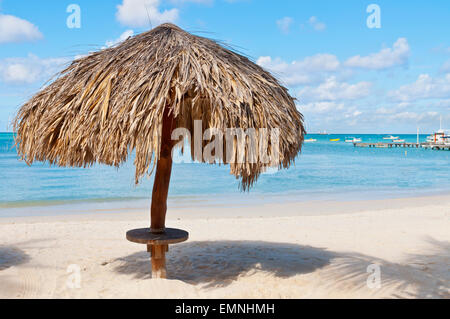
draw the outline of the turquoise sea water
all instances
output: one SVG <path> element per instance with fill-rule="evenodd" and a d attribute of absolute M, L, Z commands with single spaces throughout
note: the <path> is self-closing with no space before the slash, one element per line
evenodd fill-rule
<path fill-rule="evenodd" d="M 261 176 L 255 187 L 248 193 L 240 193 L 235 177 L 229 174 L 229 166 L 210 165 L 195 163 L 175 163 L 173 170 L 169 197 L 169 206 L 206 204 L 231 205 L 237 203 L 257 201 L 314 200 L 318 199 L 347 200 L 423 195 L 450 192 L 450 152 L 407 148 L 382 149 L 356 148 L 352 144 L 343 142 L 346 136 L 355 136 L 363 138 L 363 142 L 382 141 L 383 135 L 349 135 L 308 135 L 307 138 L 314 138 L 319 141 L 312 143 L 305 143 L 303 150 L 296 160 L 296 165 L 287 170 L 277 171 L 273 170 Z M 51 167 L 47 164 L 37 162 L 30 167 L 17 159 L 12 133 L 0 133 L 0 216 L 25 215 L 49 212 L 48 205 L 60 208 L 69 206 L 72 213 L 83 207 L 101 207 L 106 211 L 120 202 L 123 208 L 139 208 L 148 206 L 152 187 L 152 178 L 144 178 L 139 186 L 134 186 L 134 170 L 132 158 L 119 169 L 99 165 L 85 169 Z M 399 135 L 408 142 L 416 142 L 416 135 Z M 330 142 L 334 138 L 340 138 L 341 142 Z M 421 141 L 425 141 L 426 135 L 421 135 Z"/>

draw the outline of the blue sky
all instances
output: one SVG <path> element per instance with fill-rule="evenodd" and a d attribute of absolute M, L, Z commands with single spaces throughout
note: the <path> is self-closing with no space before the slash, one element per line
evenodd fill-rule
<path fill-rule="evenodd" d="M 163 22 L 172 22 L 191 32 L 223 41 L 245 54 L 277 76 L 297 99 L 298 109 L 304 114 L 308 131 L 313 132 L 323 130 L 339 133 L 415 133 L 418 125 L 422 132 L 430 132 L 438 128 L 441 114 L 446 127 L 450 126 L 450 1 L 366 1 L 348 0 L 344 1 L 252 0 L 136 0 L 96 1 L 78 0 L 64 1 L 0 0 L 0 131 L 11 130 L 9 123 L 19 107 L 49 79 L 76 56 L 111 45 L 132 34 L 137 34 L 149 29 Z M 67 28 L 67 19 L 71 13 L 66 10 L 70 4 L 77 4 L 81 10 L 81 28 Z M 365 11 L 370 4 L 377 4 L 380 9 L 381 28 L 368 28 L 366 19 L 372 14 Z"/>

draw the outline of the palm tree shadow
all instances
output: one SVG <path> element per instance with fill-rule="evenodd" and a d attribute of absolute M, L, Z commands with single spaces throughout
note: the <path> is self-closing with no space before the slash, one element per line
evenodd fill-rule
<path fill-rule="evenodd" d="M 50 238 L 43 239 L 38 239 L 28 240 L 20 242 L 16 242 L 8 245 L 0 245 L 0 271 L 15 266 L 19 265 L 26 264 L 31 261 L 31 256 L 25 251 L 28 251 L 42 248 L 46 248 L 39 243 L 51 242 L 53 240 Z M 34 263 L 34 267 L 46 267 L 39 264 Z"/>
<path fill-rule="evenodd" d="M 41 243 L 51 242 L 51 239 L 33 239 L 20 242 L 16 242 L 8 245 L 0 245 L 0 298 L 15 298 L 27 294 L 31 294 L 39 290 L 39 285 L 34 282 L 30 281 L 26 271 L 22 272 L 24 269 L 29 268 L 28 272 L 38 269 L 49 268 L 49 266 L 39 264 L 35 262 L 31 264 L 33 253 L 30 252 L 33 250 L 38 250 L 45 247 Z M 34 278 L 32 274 L 30 278 Z"/>
<path fill-rule="evenodd" d="M 30 261 L 30 259 L 29 255 L 24 252 L 24 251 L 14 246 L 2 246 L 4 245 L 0 246 L 0 271 L 4 270 L 13 266 L 14 266 L 26 263 Z"/>
<path fill-rule="evenodd" d="M 386 291 L 390 290 L 395 291 L 387 296 L 393 298 L 450 298 L 450 242 L 442 241 L 438 241 L 430 237 L 426 237 L 425 240 L 429 247 L 429 253 L 425 254 L 408 254 L 401 263 L 390 262 L 376 257 L 355 253 L 343 253 L 338 255 L 331 266 L 322 274 L 324 281 L 336 287 L 347 287 L 351 285 L 353 291 L 368 290 L 368 281 L 371 273 L 367 267 L 371 265 L 375 265 L 379 266 L 380 274 L 380 287 L 370 288 L 375 292 Z"/>
<path fill-rule="evenodd" d="M 424 255 L 416 254 L 411 254 L 407 256 L 407 261 L 414 280 L 418 289 L 414 297 L 423 298 L 441 298 L 450 299 L 450 242 L 446 241 L 438 241 L 429 236 L 425 239 L 429 247 L 429 253 Z"/>
<path fill-rule="evenodd" d="M 8 271 L 9 268 L 23 264 L 28 263 L 30 259 L 29 255 L 22 250 L 14 246 L 1 245 L 0 248 L 0 298 L 10 297 L 7 294 L 13 291 L 17 291 L 20 287 L 17 283 L 17 275 Z"/>
<path fill-rule="evenodd" d="M 241 274 L 253 271 L 261 271 L 271 273 L 280 278 L 287 278 L 299 274 L 309 273 L 326 266 L 335 255 L 323 249 L 287 243 L 277 243 L 258 241 L 202 241 L 182 244 L 171 247 L 167 260 L 167 270 L 171 278 L 195 284 L 205 283 L 209 286 L 227 286 Z M 118 265 L 113 268 L 116 272 L 127 274 L 132 274 L 137 278 L 147 278 L 151 277 L 149 254 L 145 252 L 141 252 L 117 259 Z"/>

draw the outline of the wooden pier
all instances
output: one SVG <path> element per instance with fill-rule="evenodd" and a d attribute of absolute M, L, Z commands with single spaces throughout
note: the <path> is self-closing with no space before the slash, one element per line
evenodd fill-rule
<path fill-rule="evenodd" d="M 409 143 L 405 142 L 401 143 L 396 143 L 390 142 L 392 143 L 380 142 L 375 142 L 373 143 L 354 143 L 352 144 L 356 147 L 381 148 L 399 148 L 397 147 L 406 148 L 418 148 L 420 147 L 428 149 L 437 150 L 450 150 L 450 145 L 446 144 L 423 143 Z"/>
<path fill-rule="evenodd" d="M 402 147 L 406 148 L 419 148 L 420 146 L 420 144 L 414 143 L 391 143 L 379 142 L 375 142 L 373 143 L 353 143 L 355 147 L 363 147 L 386 148 Z"/>
<path fill-rule="evenodd" d="M 423 148 L 435 150 L 450 150 L 450 144 L 441 144 L 427 143 L 423 143 L 422 146 Z"/>

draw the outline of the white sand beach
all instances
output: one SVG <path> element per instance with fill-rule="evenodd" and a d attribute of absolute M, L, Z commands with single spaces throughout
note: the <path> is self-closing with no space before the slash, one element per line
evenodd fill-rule
<path fill-rule="evenodd" d="M 0 219 L 0 298 L 419 298 L 450 298 L 450 195 L 431 197 L 347 202 L 309 202 L 246 206 L 241 208 L 193 207 L 168 211 L 167 226 L 184 229 L 190 232 L 190 239 L 184 243 L 171 246 L 168 256 L 168 280 L 155 280 L 150 278 L 150 260 L 145 246 L 129 242 L 124 238 L 127 230 L 148 226 L 148 212 L 107 214 L 96 213 L 72 216 L 9 218 Z M 380 287 L 367 284 L 370 269 L 377 269 L 379 264 L 380 276 Z M 73 287 L 77 277 L 81 287 Z M 75 271 L 79 267 L 80 271 L 78 278 Z"/>

